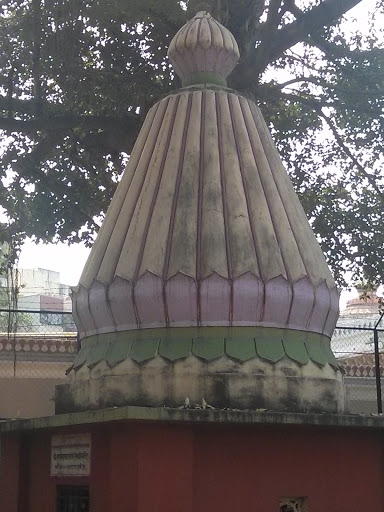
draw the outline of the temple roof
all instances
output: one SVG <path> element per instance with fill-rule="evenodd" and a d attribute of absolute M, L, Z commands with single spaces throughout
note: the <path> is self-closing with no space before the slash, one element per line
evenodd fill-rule
<path fill-rule="evenodd" d="M 105 332 L 167 326 L 181 327 L 196 326 L 256 325 L 304 330 L 331 335 L 338 315 L 338 292 L 321 250 L 281 161 L 259 108 L 252 102 L 214 81 L 217 74 L 224 80 L 238 59 L 238 49 L 232 35 L 207 13 L 198 13 L 175 37 L 170 46 L 169 55 L 178 73 L 194 85 L 182 89 L 158 102 L 148 113 L 123 176 L 74 294 L 74 311 L 82 337 Z M 209 83 L 195 83 L 208 77 Z"/>

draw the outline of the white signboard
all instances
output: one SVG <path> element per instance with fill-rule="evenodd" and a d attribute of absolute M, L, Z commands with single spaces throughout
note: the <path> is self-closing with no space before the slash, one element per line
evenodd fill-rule
<path fill-rule="evenodd" d="M 83 434 L 81 435 L 54 435 L 51 439 L 51 476 L 88 476 L 90 472 L 91 442 L 91 434 Z"/>

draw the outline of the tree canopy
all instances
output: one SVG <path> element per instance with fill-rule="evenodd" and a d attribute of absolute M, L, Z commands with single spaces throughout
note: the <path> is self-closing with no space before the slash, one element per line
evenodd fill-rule
<path fill-rule="evenodd" d="M 2 133 L 0 204 L 8 220 L 8 227 L 0 232 L 5 237 L 20 241 L 27 235 L 45 241 L 90 242 L 107 208 L 146 114 L 154 103 L 180 85 L 166 57 L 169 42 L 176 32 L 196 11 L 198 1 L 151 0 L 2 0 L 0 4 L 0 129 Z M 261 108 L 308 216 L 334 272 L 341 282 L 345 271 L 352 271 L 357 278 L 377 282 L 384 276 L 384 179 L 382 170 L 384 147 L 384 30 L 374 20 L 384 14 L 384 2 L 372 0 L 209 0 L 211 13 L 232 31 L 240 45 L 241 61 L 229 79 L 229 86 L 254 99 Z M 345 15 L 359 3 L 372 11 L 371 21 L 361 26 L 345 24 Z"/>

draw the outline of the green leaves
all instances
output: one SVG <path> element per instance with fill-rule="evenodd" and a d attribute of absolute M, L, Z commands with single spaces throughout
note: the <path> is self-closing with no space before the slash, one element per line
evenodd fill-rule
<path fill-rule="evenodd" d="M 4 130 L 1 166 L 0 205 L 8 217 L 9 231 L 16 240 L 30 235 L 42 241 L 59 240 L 91 242 L 109 203 L 147 111 L 157 101 L 179 85 L 166 57 L 169 42 L 188 17 L 185 7 L 193 8 L 192 0 L 186 3 L 175 0 L 4 0 L 0 13 L 0 129 Z M 376 16 L 377 22 L 366 29 L 358 24 L 353 31 L 340 18 L 359 0 L 319 0 L 297 4 L 284 1 L 210 0 L 213 14 L 236 35 L 241 51 L 241 62 L 232 75 L 230 84 L 259 103 L 293 182 L 330 263 L 340 281 L 347 270 L 371 280 L 380 280 L 384 272 L 383 198 L 384 108 L 384 39 L 380 21 L 380 4 Z"/>

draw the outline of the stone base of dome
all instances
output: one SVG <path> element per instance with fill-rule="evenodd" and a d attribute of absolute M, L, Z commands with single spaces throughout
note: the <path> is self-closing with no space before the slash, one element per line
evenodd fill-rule
<path fill-rule="evenodd" d="M 342 413 L 344 409 L 344 386 L 341 372 L 327 363 L 321 367 L 310 360 L 302 366 L 286 357 L 275 363 L 265 361 L 257 357 L 244 362 L 236 361 L 225 355 L 211 362 L 205 361 L 192 355 L 171 363 L 159 355 L 140 365 L 128 358 L 112 369 L 104 360 L 92 368 L 84 367 L 73 375 L 71 383 L 57 386 L 56 391 L 56 414 L 128 405 L 162 407 L 181 407 L 187 402 L 193 407 L 197 404 L 207 403 L 216 408 L 257 409 L 263 408 L 276 411 Z"/>

